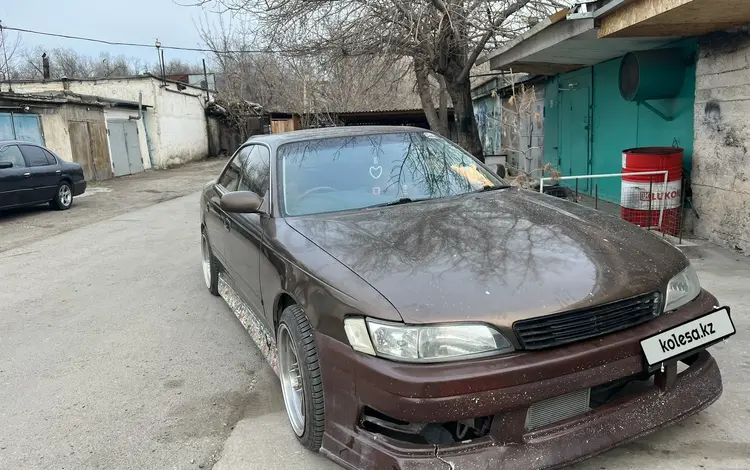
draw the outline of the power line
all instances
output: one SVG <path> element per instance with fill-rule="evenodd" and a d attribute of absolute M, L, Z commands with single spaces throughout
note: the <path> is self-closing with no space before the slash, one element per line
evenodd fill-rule
<path fill-rule="evenodd" d="M 22 28 L 3 26 L 1 29 L 45 36 L 91 42 L 115 46 L 122 46 L 148 48 L 155 48 L 156 44 L 151 44 L 109 41 L 107 40 L 85 37 L 46 32 Z M 160 45 L 161 49 L 222 54 L 253 53 L 274 53 L 278 54 L 289 53 L 300 53 L 303 51 L 297 50 L 276 50 L 266 49 L 244 50 L 229 50 L 223 51 L 205 48 L 184 47 Z"/>

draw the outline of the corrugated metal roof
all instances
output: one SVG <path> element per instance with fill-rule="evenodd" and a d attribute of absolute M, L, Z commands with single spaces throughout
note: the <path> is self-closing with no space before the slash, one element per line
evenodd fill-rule
<path fill-rule="evenodd" d="M 54 91 L 52 92 L 22 93 L 12 93 L 4 92 L 0 93 L 0 99 L 11 101 L 28 102 L 44 103 L 65 104 L 69 103 L 78 104 L 83 104 L 97 106 L 114 106 L 137 107 L 139 103 L 132 101 L 107 98 L 91 95 L 87 95 L 79 94 L 68 91 Z M 140 105 L 144 108 L 152 106 Z"/>

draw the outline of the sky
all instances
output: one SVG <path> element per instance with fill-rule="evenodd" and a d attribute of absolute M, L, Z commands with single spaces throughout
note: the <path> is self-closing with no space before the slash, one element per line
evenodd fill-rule
<path fill-rule="evenodd" d="M 157 38 L 164 46 L 202 47 L 198 30 L 199 21 L 217 21 L 218 15 L 207 8 L 179 5 L 194 4 L 196 0 L 0 0 L 0 20 L 4 26 L 21 28 L 61 34 L 90 37 L 112 41 L 154 44 Z M 41 46 L 46 48 L 63 47 L 74 49 L 80 53 L 96 57 L 102 52 L 109 52 L 112 56 L 122 55 L 141 59 L 153 63 L 157 61 L 156 49 L 115 46 L 8 31 L 8 35 L 21 34 L 21 46 L 27 48 Z M 165 60 L 178 59 L 196 64 L 205 57 L 203 53 L 165 50 Z"/>

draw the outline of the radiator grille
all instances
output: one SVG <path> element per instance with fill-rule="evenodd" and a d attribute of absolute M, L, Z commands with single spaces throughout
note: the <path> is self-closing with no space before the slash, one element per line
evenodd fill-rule
<path fill-rule="evenodd" d="M 556 397 L 533 404 L 528 410 L 525 425 L 526 431 L 530 431 L 570 418 L 580 415 L 589 411 L 590 389 L 583 390 Z"/>
<path fill-rule="evenodd" d="M 553 347 L 580 341 L 626 329 L 653 319 L 661 313 L 660 293 L 654 292 L 594 307 L 529 319 L 515 322 L 513 326 L 515 332 L 524 349 L 533 350 Z"/>

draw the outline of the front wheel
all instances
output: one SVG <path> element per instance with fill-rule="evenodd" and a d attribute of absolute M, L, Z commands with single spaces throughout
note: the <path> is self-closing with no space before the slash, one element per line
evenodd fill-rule
<path fill-rule="evenodd" d="M 292 305 L 283 310 L 277 333 L 278 355 L 278 367 L 285 406 L 291 426 L 301 444 L 313 452 L 318 452 L 322 444 L 325 417 L 323 383 L 313 330 L 303 310 L 298 305 Z"/>
<path fill-rule="evenodd" d="M 54 208 L 58 210 L 65 210 L 69 209 L 72 205 L 73 199 L 73 195 L 71 187 L 69 183 L 64 181 L 59 184 L 54 199 L 50 201 L 50 205 Z"/>
<path fill-rule="evenodd" d="M 201 239 L 202 268 L 205 282 L 208 289 L 213 295 L 218 296 L 219 294 L 218 283 L 219 265 L 212 253 L 210 245 L 207 237 L 205 231 L 201 232 Z"/>

